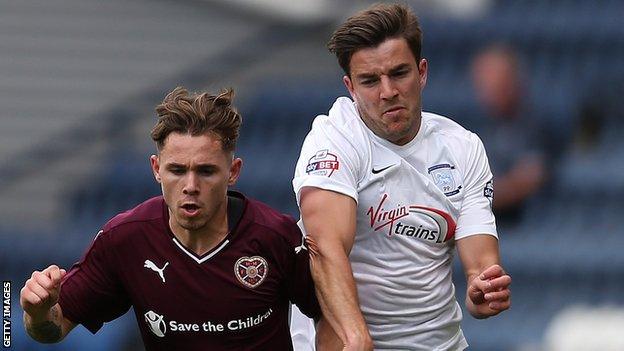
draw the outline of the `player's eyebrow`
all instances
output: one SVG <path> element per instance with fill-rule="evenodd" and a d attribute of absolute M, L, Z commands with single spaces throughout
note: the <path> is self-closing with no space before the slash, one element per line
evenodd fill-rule
<path fill-rule="evenodd" d="M 216 165 L 212 164 L 199 164 L 194 167 L 195 170 L 202 171 L 215 171 L 219 169 L 220 168 Z"/>
<path fill-rule="evenodd" d="M 360 80 L 370 79 L 374 79 L 379 77 L 379 73 L 364 72 L 362 73 L 356 74 L 355 77 Z M 388 74 L 391 75 L 403 70 L 409 69 L 410 68 L 410 64 L 406 63 L 402 63 L 389 69 Z"/>
<path fill-rule="evenodd" d="M 394 67 L 389 70 L 389 74 L 391 75 L 403 70 L 409 69 L 410 67 L 410 65 L 406 63 L 402 63 L 404 64 L 399 64 L 399 65 Z"/>
<path fill-rule="evenodd" d="M 186 168 L 186 165 L 173 162 L 169 162 L 171 163 L 167 163 L 166 166 L 168 168 Z"/>
<path fill-rule="evenodd" d="M 370 73 L 366 72 L 364 73 L 360 73 L 355 76 L 358 80 L 373 79 L 377 78 L 379 75 L 375 73 Z"/>
<path fill-rule="evenodd" d="M 192 167 L 193 169 L 200 170 L 215 170 L 219 168 L 217 165 L 209 163 L 203 163 L 201 164 L 197 164 Z M 179 168 L 184 169 L 188 168 L 187 165 L 174 162 L 173 162 L 166 164 L 166 167 L 170 169 L 175 169 Z"/>

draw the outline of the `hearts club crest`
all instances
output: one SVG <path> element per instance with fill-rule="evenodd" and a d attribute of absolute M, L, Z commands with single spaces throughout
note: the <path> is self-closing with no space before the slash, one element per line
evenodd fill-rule
<path fill-rule="evenodd" d="M 238 280 L 245 286 L 253 289 L 260 285 L 264 280 L 268 272 L 268 266 L 267 262 L 263 257 L 257 256 L 251 257 L 242 257 L 237 260 L 234 266 L 234 273 Z"/>

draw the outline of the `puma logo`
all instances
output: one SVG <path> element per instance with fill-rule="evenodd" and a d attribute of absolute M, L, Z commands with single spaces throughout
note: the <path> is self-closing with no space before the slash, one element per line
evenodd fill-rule
<path fill-rule="evenodd" d="M 165 282 L 164 271 L 167 266 L 168 266 L 169 262 L 166 262 L 164 266 L 162 268 L 158 268 L 151 260 L 145 260 L 144 267 L 152 270 L 158 273 L 164 284 Z"/>
<path fill-rule="evenodd" d="M 302 235 L 302 241 L 300 246 L 295 247 L 295 254 L 297 254 L 302 250 L 307 250 L 307 249 L 305 241 L 305 236 Z"/>

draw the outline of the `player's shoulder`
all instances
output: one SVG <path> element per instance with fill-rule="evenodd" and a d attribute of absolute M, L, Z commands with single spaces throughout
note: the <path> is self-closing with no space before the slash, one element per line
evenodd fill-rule
<path fill-rule="evenodd" d="M 165 204 L 164 200 L 162 196 L 157 196 L 147 200 L 131 209 L 118 214 L 108 221 L 102 228 L 102 232 L 108 235 L 112 232 L 118 238 L 139 232 L 137 229 L 155 221 L 162 221 L 164 212 Z"/>
<path fill-rule="evenodd" d="M 297 242 L 301 240 L 301 234 L 298 226 L 292 216 L 284 214 L 264 203 L 255 199 L 247 198 L 247 205 L 245 217 L 257 227 L 262 228 L 262 235 L 268 235 L 278 237 L 284 239 L 289 242 Z"/>
<path fill-rule="evenodd" d="M 466 147 L 471 148 L 478 144 L 479 140 L 477 135 L 450 118 L 442 115 L 430 112 L 424 112 L 423 110 L 422 115 L 423 124 L 427 127 L 429 134 L 433 135 L 435 139 L 441 139 L 453 144 L 456 144 L 460 150 L 465 150 Z"/>
<path fill-rule="evenodd" d="M 312 126 L 312 133 L 321 134 L 335 139 L 342 138 L 352 142 L 359 139 L 365 135 L 362 121 L 359 116 L 354 102 L 349 97 L 338 97 L 333 104 L 327 114 L 319 115 L 314 119 Z"/>

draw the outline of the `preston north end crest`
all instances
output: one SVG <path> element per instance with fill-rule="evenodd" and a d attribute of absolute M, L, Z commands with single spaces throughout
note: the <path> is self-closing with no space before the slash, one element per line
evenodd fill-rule
<path fill-rule="evenodd" d="M 461 185 L 457 186 L 453 174 L 455 170 L 455 166 L 448 164 L 441 164 L 430 167 L 428 170 L 428 172 L 433 179 L 435 185 L 447 196 L 451 196 L 459 193 L 460 189 L 462 188 Z"/>

